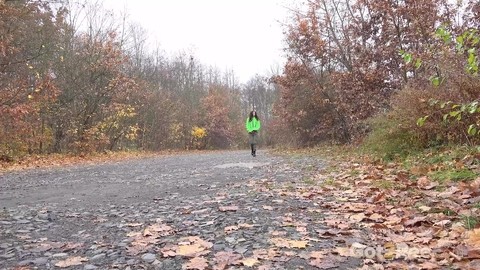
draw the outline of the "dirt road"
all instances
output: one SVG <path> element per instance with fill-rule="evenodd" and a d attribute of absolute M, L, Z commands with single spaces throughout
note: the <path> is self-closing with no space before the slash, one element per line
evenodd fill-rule
<path fill-rule="evenodd" d="M 260 269 L 320 269 L 308 252 L 334 247 L 340 243 L 318 240 L 316 230 L 322 229 L 321 215 L 306 210 L 315 206 L 315 201 L 281 197 L 261 188 L 283 183 L 295 190 L 296 184 L 305 182 L 309 175 L 324 166 L 321 160 L 309 157 L 278 157 L 261 150 L 256 158 L 251 157 L 247 151 L 226 151 L 165 156 L 94 165 L 82 165 L 7 173 L 0 176 L 0 269 Z M 330 259 L 322 269 L 346 269 L 357 264 L 356 260 L 341 259 Z M 295 226 L 284 226 L 290 220 Z"/>

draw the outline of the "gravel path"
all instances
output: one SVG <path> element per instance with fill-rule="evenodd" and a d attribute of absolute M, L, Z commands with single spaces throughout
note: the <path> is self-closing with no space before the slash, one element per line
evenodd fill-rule
<path fill-rule="evenodd" d="M 0 269 L 228 269 L 349 269 L 360 262 L 350 258 L 333 257 L 320 264 L 310 252 L 340 245 L 335 241 L 318 239 L 317 231 L 322 229 L 322 215 L 308 210 L 319 206 L 314 200 L 284 197 L 269 192 L 268 186 L 282 184 L 294 189 L 296 184 L 305 182 L 306 177 L 324 166 L 321 160 L 309 157 L 279 157 L 260 150 L 256 158 L 249 156 L 247 151 L 226 151 L 222 152 L 198 153 L 158 157 L 94 165 L 82 165 L 59 168 L 7 173 L 0 176 Z M 301 241 L 307 239 L 309 246 L 302 247 Z"/>

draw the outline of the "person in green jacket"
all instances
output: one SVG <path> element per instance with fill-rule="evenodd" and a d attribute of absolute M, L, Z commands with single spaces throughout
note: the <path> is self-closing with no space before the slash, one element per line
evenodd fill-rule
<path fill-rule="evenodd" d="M 259 118 L 255 110 L 254 110 L 250 112 L 249 116 L 246 121 L 246 129 L 249 134 L 249 143 L 251 147 L 251 153 L 254 158 L 256 155 L 256 146 L 258 138 L 258 133 L 261 127 L 261 123 Z"/>

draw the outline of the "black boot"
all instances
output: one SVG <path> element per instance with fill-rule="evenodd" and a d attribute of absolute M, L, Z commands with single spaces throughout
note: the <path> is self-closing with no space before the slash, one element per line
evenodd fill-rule
<path fill-rule="evenodd" d="M 256 157 L 256 145 L 254 145 L 256 144 L 252 145 L 252 153 L 253 157 Z"/>
<path fill-rule="evenodd" d="M 251 144 L 251 154 L 253 157 L 255 153 L 254 152 L 254 144 Z"/>

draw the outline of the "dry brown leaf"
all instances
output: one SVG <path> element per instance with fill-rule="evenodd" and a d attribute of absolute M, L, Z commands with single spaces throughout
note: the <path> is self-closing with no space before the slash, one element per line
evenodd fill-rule
<path fill-rule="evenodd" d="M 425 206 L 424 205 L 419 207 L 418 206 L 419 210 L 420 210 L 425 213 L 425 212 L 429 212 L 431 209 L 431 207 Z"/>
<path fill-rule="evenodd" d="M 279 247 L 290 248 L 298 248 L 302 249 L 307 247 L 308 241 L 291 240 L 282 238 L 273 238 L 271 240 L 275 246 Z"/>
<path fill-rule="evenodd" d="M 378 192 L 371 200 L 372 203 L 377 203 L 382 202 L 386 200 L 386 196 L 384 192 Z M 368 202 L 370 202 L 369 200 L 371 199 L 367 199 Z"/>
<path fill-rule="evenodd" d="M 225 227 L 224 230 L 226 234 L 228 234 L 233 233 L 233 232 L 238 230 L 240 228 L 237 226 L 227 226 L 229 227 Z"/>
<path fill-rule="evenodd" d="M 284 231 L 274 231 L 270 234 L 273 236 L 285 236 L 287 233 Z"/>
<path fill-rule="evenodd" d="M 164 250 L 166 251 L 162 251 L 163 258 L 164 257 L 174 257 L 178 254 L 174 251 L 172 250 Z"/>
<path fill-rule="evenodd" d="M 191 257 L 195 256 L 199 253 L 205 251 L 205 248 L 203 247 L 199 244 L 192 244 L 188 245 L 182 245 L 177 248 L 176 254 L 182 256 Z"/>
<path fill-rule="evenodd" d="M 241 228 L 250 228 L 254 227 L 254 225 L 244 223 L 237 225 Z"/>
<path fill-rule="evenodd" d="M 338 255 L 346 257 L 351 257 L 352 255 L 351 249 L 346 247 L 336 247 L 333 251 L 332 249 L 332 253 L 336 254 L 340 254 Z"/>
<path fill-rule="evenodd" d="M 369 219 L 376 222 L 380 222 L 384 220 L 384 217 L 381 215 L 377 213 L 375 213 L 371 215 L 367 218 Z"/>
<path fill-rule="evenodd" d="M 65 244 L 60 248 L 65 252 L 79 248 L 83 246 L 83 245 L 84 244 L 80 243 L 69 242 Z"/>
<path fill-rule="evenodd" d="M 324 256 L 323 252 L 319 251 L 313 251 L 315 252 L 310 252 L 309 255 L 310 258 L 319 259 L 325 258 L 324 257 Z"/>
<path fill-rule="evenodd" d="M 480 248 L 474 248 L 472 249 L 468 249 L 467 252 L 467 258 L 472 259 L 480 259 Z"/>
<path fill-rule="evenodd" d="M 473 181 L 470 183 L 471 190 L 472 189 L 476 191 L 480 190 L 480 177 L 477 178 Z"/>
<path fill-rule="evenodd" d="M 239 207 L 237 206 L 232 205 L 230 206 L 220 206 L 219 209 L 221 212 L 225 212 L 232 211 L 230 212 L 238 211 Z"/>
<path fill-rule="evenodd" d="M 89 260 L 88 259 L 84 257 L 81 257 L 78 256 L 74 257 L 70 257 L 65 260 L 60 261 L 55 264 L 56 267 L 65 268 L 69 267 L 74 266 L 82 265 L 84 261 L 85 262 Z"/>
<path fill-rule="evenodd" d="M 247 258 L 241 261 L 243 265 L 250 267 L 252 267 L 256 264 L 260 262 L 256 259 L 258 258 L 249 257 L 251 258 Z"/>
<path fill-rule="evenodd" d="M 259 265 L 258 270 L 270 270 L 272 269 L 272 265 L 270 264 L 264 264 L 260 266 Z"/>
<path fill-rule="evenodd" d="M 447 239 L 439 239 L 436 243 L 435 248 L 439 248 L 450 247 L 456 244 L 458 244 L 458 241 Z"/>
<path fill-rule="evenodd" d="M 412 219 L 406 220 L 404 223 L 405 226 L 414 226 L 422 222 L 426 221 L 427 217 L 425 216 L 417 216 Z"/>
<path fill-rule="evenodd" d="M 208 268 L 208 262 L 205 258 L 201 257 L 195 257 L 195 258 L 190 259 L 188 263 L 183 265 L 182 268 L 188 270 L 204 270 Z"/>
<path fill-rule="evenodd" d="M 137 227 L 143 225 L 143 223 L 129 223 L 127 224 L 126 225 L 126 226 L 131 227 Z"/>
<path fill-rule="evenodd" d="M 304 241 L 290 240 L 289 243 L 290 247 L 293 248 L 297 248 L 302 249 L 306 248 L 306 247 L 308 243 L 308 241 Z"/>
<path fill-rule="evenodd" d="M 141 232 L 130 232 L 126 234 L 128 235 L 126 236 L 131 237 L 137 237 L 141 235 Z"/>
<path fill-rule="evenodd" d="M 301 233 L 302 234 L 308 234 L 307 229 L 308 228 L 301 226 L 297 226 L 299 227 L 296 227 L 297 232 Z"/>
<path fill-rule="evenodd" d="M 440 267 L 441 266 L 436 263 L 428 261 L 426 261 L 419 265 L 420 267 L 420 269 L 430 270 L 431 269 L 439 269 Z"/>
<path fill-rule="evenodd" d="M 297 253 L 293 251 L 285 251 L 283 254 L 287 257 L 293 257 L 297 255 Z"/>
<path fill-rule="evenodd" d="M 366 217 L 367 216 L 363 213 L 357 213 L 359 214 L 352 215 L 348 218 L 352 221 L 358 223 L 356 222 L 360 222 L 363 221 Z"/>
<path fill-rule="evenodd" d="M 169 226 L 164 224 L 156 223 L 158 224 L 154 224 L 148 227 L 150 231 L 157 232 L 161 233 L 161 236 L 166 236 L 173 232 L 173 229 Z"/>
<path fill-rule="evenodd" d="M 275 238 L 271 239 L 271 240 L 275 246 L 282 248 L 282 247 L 286 248 L 290 247 L 289 241 L 287 239 L 281 238 Z"/>
<path fill-rule="evenodd" d="M 421 176 L 423 177 L 418 178 L 417 182 L 417 186 L 422 189 L 426 189 L 424 188 L 428 186 L 431 184 L 431 180 L 426 176 Z"/>
<path fill-rule="evenodd" d="M 154 231 L 153 233 L 148 227 L 144 229 L 143 234 L 142 232 L 143 237 L 149 237 L 154 235 Z"/>
<path fill-rule="evenodd" d="M 213 245 L 212 243 L 205 241 L 200 238 L 196 236 L 192 236 L 186 238 L 180 239 L 179 245 L 176 249 L 176 254 L 182 256 L 190 257 L 194 257 L 207 254 L 210 252 L 208 249 L 212 247 Z"/>
<path fill-rule="evenodd" d="M 274 209 L 272 208 L 274 207 L 265 205 L 264 204 L 263 209 L 271 211 Z"/>
<path fill-rule="evenodd" d="M 467 244 L 473 247 L 477 247 L 480 248 L 480 229 L 475 229 L 467 233 L 468 237 L 465 241 Z"/>
<path fill-rule="evenodd" d="M 214 259 L 217 264 L 215 265 L 215 269 L 218 270 L 222 270 L 226 268 L 227 266 L 237 264 L 239 263 L 239 260 L 243 257 L 239 254 L 236 254 L 230 251 L 231 252 L 219 252 L 215 254 L 215 259 Z"/>

